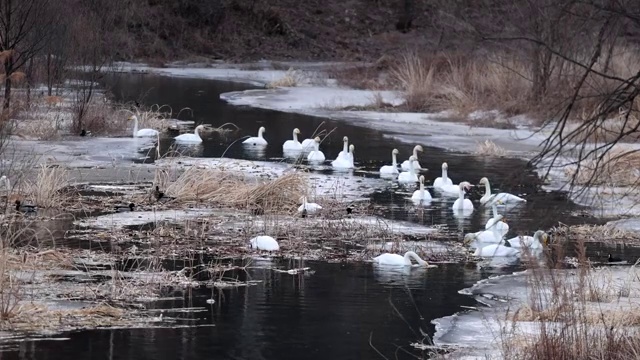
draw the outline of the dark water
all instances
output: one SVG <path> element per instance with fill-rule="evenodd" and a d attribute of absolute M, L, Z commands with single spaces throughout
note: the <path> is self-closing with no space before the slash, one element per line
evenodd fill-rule
<path fill-rule="evenodd" d="M 370 264 L 332 264 L 308 262 L 315 274 L 294 276 L 261 269 L 253 269 L 235 274 L 241 279 L 263 280 L 256 286 L 225 290 L 197 289 L 179 301 L 153 303 L 149 306 L 167 308 L 204 307 L 206 311 L 187 315 L 197 324 L 214 326 L 170 329 L 96 330 L 70 334 L 70 340 L 26 342 L 11 346 L 12 350 L 0 353 L 0 358 L 47 359 L 90 358 L 101 359 L 381 359 L 369 342 L 389 358 L 409 359 L 425 355 L 409 347 L 409 343 L 421 340 L 420 329 L 433 335 L 432 319 L 453 314 L 466 305 L 476 305 L 474 300 L 457 292 L 490 274 L 479 271 L 474 265 L 444 264 L 435 269 L 400 272 L 379 271 Z M 281 145 L 291 137 L 292 128 L 298 127 L 302 133 L 300 140 L 310 136 L 322 122 L 327 131 L 336 129 L 321 146 L 328 160 L 334 158 L 342 147 L 342 136 L 347 135 L 356 147 L 356 167 L 353 176 L 378 178 L 376 172 L 380 166 L 390 163 L 391 149 L 396 148 L 400 150 L 399 162 L 407 159 L 414 145 L 395 142 L 374 130 L 314 117 L 231 106 L 218 99 L 220 93 L 248 89 L 248 86 L 225 82 L 140 75 L 110 77 L 108 83 L 118 100 L 130 101 L 138 99 L 145 104 L 168 104 L 176 111 L 185 107 L 191 108 L 194 114 L 183 112 L 179 118 L 219 126 L 230 121 L 242 129 L 229 140 L 206 140 L 195 150 L 196 156 L 219 157 L 226 149 L 226 157 L 256 159 L 255 154 L 246 153 L 240 144 L 228 146 L 241 136 L 254 136 L 259 126 L 266 126 L 265 138 L 271 143 L 259 160 L 283 161 Z M 489 176 L 494 189 L 526 195 L 528 204 L 506 214 L 511 227 L 511 234 L 526 233 L 563 223 L 584 223 L 587 219 L 570 215 L 579 207 L 566 202 L 562 194 L 539 191 L 536 175 L 520 160 L 475 157 L 467 154 L 447 152 L 423 145 L 426 151 L 420 156 L 421 166 L 431 169 L 423 175 L 431 181 L 439 175 L 442 161 L 449 163 L 449 174 L 455 183 L 466 179 L 476 184 L 482 176 Z M 388 182 L 367 194 L 373 203 L 385 206 L 384 217 L 424 224 L 446 224 L 455 230 L 468 232 L 483 229 L 489 212 L 477 209 L 471 218 L 461 221 L 453 217 L 450 208 L 454 198 L 436 199 L 429 208 L 417 209 L 405 200 L 414 189 L 402 189 Z M 212 297 L 217 301 L 212 306 L 204 301 Z M 170 145 L 171 139 L 162 141 L 165 149 Z M 598 255 L 607 249 L 597 248 Z"/>
<path fill-rule="evenodd" d="M 346 135 L 356 147 L 355 154 L 356 169 L 353 173 L 354 177 L 379 178 L 378 171 L 380 166 L 391 164 L 391 151 L 396 147 L 399 151 L 398 161 L 403 162 L 410 155 L 415 144 L 401 143 L 383 136 L 379 131 L 321 118 L 296 114 L 234 106 L 219 99 L 220 93 L 250 89 L 251 86 L 228 82 L 147 75 L 119 75 L 111 78 L 108 83 L 117 100 L 133 102 L 137 100 L 146 105 L 170 105 L 176 115 L 181 109 L 188 108 L 192 111 L 182 111 L 177 118 L 217 126 L 230 122 L 242 128 L 226 141 L 206 139 L 191 151 L 194 156 L 209 157 L 219 157 L 224 153 L 225 157 L 274 161 L 291 161 L 283 159 L 282 144 L 291 138 L 293 129 L 297 127 L 301 130 L 300 140 L 311 136 L 318 128 L 333 132 L 323 142 L 321 147 L 327 158 L 327 164 L 343 149 L 342 137 Z M 430 171 L 423 172 L 427 185 L 440 175 L 442 161 L 449 164 L 449 176 L 455 184 L 465 180 L 475 184 L 484 176 L 490 179 L 493 191 L 508 192 L 525 196 L 528 200 L 527 205 L 507 210 L 506 216 L 511 228 L 510 235 L 527 234 L 556 225 L 560 220 L 567 224 L 593 222 L 597 220 L 572 216 L 580 207 L 569 202 L 560 193 L 540 191 L 538 177 L 522 160 L 475 156 L 463 153 L 447 152 L 423 143 L 424 153 L 419 153 L 419 163 Z M 416 209 L 407 199 L 417 187 L 404 188 L 388 182 L 370 193 L 371 201 L 385 206 L 384 217 L 397 220 L 408 220 L 423 224 L 445 224 L 458 231 L 479 231 L 490 217 L 491 209 L 477 209 L 469 219 L 454 218 L 450 207 L 456 199 L 451 197 L 440 198 L 430 189 L 435 201 L 416 215 Z M 246 151 L 239 141 L 232 145 L 234 141 L 246 136 L 256 136 L 259 126 L 266 127 L 265 139 L 270 143 L 259 157 L 253 152 Z M 166 149 L 174 142 L 168 137 L 161 148 Z M 472 196 L 479 198 L 483 192 L 479 188 Z"/>

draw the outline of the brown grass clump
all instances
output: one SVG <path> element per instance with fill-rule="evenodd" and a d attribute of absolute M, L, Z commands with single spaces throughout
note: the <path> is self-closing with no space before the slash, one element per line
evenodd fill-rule
<path fill-rule="evenodd" d="M 591 159 L 582 161 L 579 166 L 572 166 L 565 168 L 565 175 L 574 179 L 574 183 L 578 185 L 587 185 L 631 186 L 636 184 L 638 180 L 638 171 L 640 171 L 640 153 L 636 150 L 626 148 L 619 146 L 613 148 L 602 156 L 594 155 Z"/>
<path fill-rule="evenodd" d="M 248 179 L 240 175 L 215 169 L 201 168 L 193 166 L 185 171 L 174 181 L 166 187 L 166 195 L 174 197 L 181 201 L 191 201 L 208 202 L 230 207 L 253 208 L 258 207 L 265 211 L 284 212 L 293 212 L 299 205 L 300 198 L 306 193 L 307 185 L 306 177 L 300 172 L 292 172 L 271 180 L 264 180 Z M 168 175 L 161 175 L 156 177 L 156 184 L 162 187 L 167 181 Z"/>
<path fill-rule="evenodd" d="M 23 194 L 28 201 L 40 207 L 53 207 L 58 206 L 66 202 L 69 194 L 62 190 L 70 186 L 68 170 L 65 168 L 48 165 L 40 165 L 38 170 L 33 180 L 27 179 L 25 181 Z"/>
<path fill-rule="evenodd" d="M 570 226 L 562 224 L 561 225 L 552 229 L 555 236 L 573 241 L 579 240 L 586 242 L 628 243 L 638 243 L 640 240 L 640 234 L 632 231 L 625 230 L 609 225 L 591 225 L 587 224 Z"/>
<path fill-rule="evenodd" d="M 621 359 L 636 358 L 640 352 L 639 331 L 637 327 L 640 323 L 640 287 L 637 283 L 638 271 L 635 266 L 623 270 L 610 268 L 593 268 L 589 263 L 582 238 L 578 238 L 576 248 L 578 255 L 577 269 L 558 269 L 559 263 L 548 262 L 549 268 L 542 267 L 536 262 L 531 262 L 526 278 L 528 298 L 524 304 L 513 311 L 509 309 L 505 320 L 512 323 L 502 328 L 502 351 L 505 358 L 531 360 L 554 359 Z M 553 245 L 553 251 L 558 259 L 562 258 L 562 246 Z M 528 323 L 525 329 L 519 330 L 519 324 L 524 321 Z M 556 232 L 553 239 L 565 237 L 564 234 Z"/>
<path fill-rule="evenodd" d="M 267 84 L 267 88 L 288 87 L 295 87 L 299 85 L 304 79 L 303 75 L 300 71 L 289 68 L 283 77 L 279 79 L 273 81 Z"/>
<path fill-rule="evenodd" d="M 399 86 L 405 93 L 405 104 L 410 110 L 417 111 L 426 111 L 432 109 L 435 95 L 435 88 L 438 86 L 435 83 L 435 66 L 425 61 L 416 53 L 404 54 L 398 64 L 390 72 L 391 77 L 397 82 Z"/>
<path fill-rule="evenodd" d="M 504 148 L 496 144 L 490 140 L 486 140 L 477 144 L 477 148 L 475 154 L 479 155 L 490 156 L 504 156 L 508 153 Z"/>

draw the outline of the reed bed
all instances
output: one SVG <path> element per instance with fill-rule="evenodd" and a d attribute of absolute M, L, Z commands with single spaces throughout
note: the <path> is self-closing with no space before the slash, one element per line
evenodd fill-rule
<path fill-rule="evenodd" d="M 307 191 L 307 179 L 304 173 L 298 171 L 288 173 L 277 178 L 265 180 L 248 178 L 238 174 L 216 169 L 200 168 L 193 166 L 186 170 L 167 186 L 165 191 L 168 196 L 174 197 L 179 201 L 191 201 L 212 203 L 223 206 L 244 208 L 257 207 L 265 211 L 275 211 L 289 213 L 295 211 L 300 204 L 300 199 Z M 156 184 L 162 186 L 168 183 L 169 173 L 165 170 L 160 170 L 156 177 Z"/>
<path fill-rule="evenodd" d="M 66 168 L 42 164 L 38 166 L 38 169 L 33 180 L 25 179 L 23 196 L 26 199 L 40 207 L 54 207 L 67 202 L 73 194 L 63 190 L 70 185 L 68 171 Z"/>
<path fill-rule="evenodd" d="M 616 146 L 602 156 L 595 154 L 588 159 L 584 159 L 579 166 L 572 166 L 565 168 L 564 172 L 567 177 L 571 177 L 576 185 L 588 185 L 631 186 L 638 184 L 638 176 L 640 173 L 640 152 L 636 150 L 627 148 L 623 146 Z"/>

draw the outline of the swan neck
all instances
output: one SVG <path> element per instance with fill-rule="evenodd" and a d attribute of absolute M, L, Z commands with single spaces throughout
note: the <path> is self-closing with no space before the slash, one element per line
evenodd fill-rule
<path fill-rule="evenodd" d="M 486 181 L 485 184 L 485 195 L 491 195 L 491 190 L 490 185 L 488 181 Z"/>
<path fill-rule="evenodd" d="M 197 126 L 194 131 L 195 136 L 199 137 L 197 138 L 201 137 L 199 135 L 199 129 Z"/>
<path fill-rule="evenodd" d="M 420 191 L 423 196 L 424 194 L 425 189 L 424 186 L 424 182 L 420 182 Z"/>
<path fill-rule="evenodd" d="M 298 142 L 298 140 L 297 133 L 295 132 L 293 132 L 293 138 L 294 142 Z"/>
<path fill-rule="evenodd" d="M 442 178 L 445 182 L 447 179 L 447 169 L 442 169 Z"/>
<path fill-rule="evenodd" d="M 348 142 L 346 141 L 344 141 L 343 146 L 343 151 L 345 154 L 349 152 L 348 147 Z"/>
<path fill-rule="evenodd" d="M 138 130 L 138 121 L 137 117 L 135 117 L 133 118 L 134 122 L 133 137 L 136 137 Z"/>
<path fill-rule="evenodd" d="M 414 155 L 417 159 L 418 154 L 417 153 L 418 151 L 415 147 L 413 150 L 413 157 Z"/>
<path fill-rule="evenodd" d="M 407 251 L 404 256 L 405 262 L 406 263 L 409 265 L 411 265 L 411 259 L 413 259 L 420 264 L 423 265 L 427 264 L 427 262 L 421 259 L 416 253 L 412 251 Z"/>
<path fill-rule="evenodd" d="M 258 137 L 261 138 L 263 138 L 263 131 L 264 131 L 263 129 L 259 129 L 258 133 Z"/>
<path fill-rule="evenodd" d="M 459 188 L 459 199 L 462 201 L 464 201 L 464 190 L 461 188 Z"/>
<path fill-rule="evenodd" d="M 397 158 L 395 153 L 392 153 L 392 166 L 397 167 Z"/>

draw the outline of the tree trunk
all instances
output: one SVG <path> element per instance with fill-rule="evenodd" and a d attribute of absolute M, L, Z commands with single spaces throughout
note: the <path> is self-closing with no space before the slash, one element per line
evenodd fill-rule
<path fill-rule="evenodd" d="M 31 102 L 31 82 L 33 78 L 33 65 L 34 61 L 33 56 L 30 60 L 29 58 L 29 64 L 27 68 L 26 78 L 27 80 L 26 87 L 27 85 L 26 92 L 26 104 L 27 108 L 30 108 Z"/>
<path fill-rule="evenodd" d="M 52 59 L 52 55 L 50 51 L 49 51 L 47 55 L 47 63 L 46 68 L 47 66 L 47 84 L 48 96 L 52 96 L 53 76 L 51 66 Z"/>
<path fill-rule="evenodd" d="M 5 62 L 5 86 L 4 97 L 3 110 L 9 109 L 10 105 L 11 98 L 12 82 L 11 75 L 13 72 L 13 62 L 9 56 Z"/>

